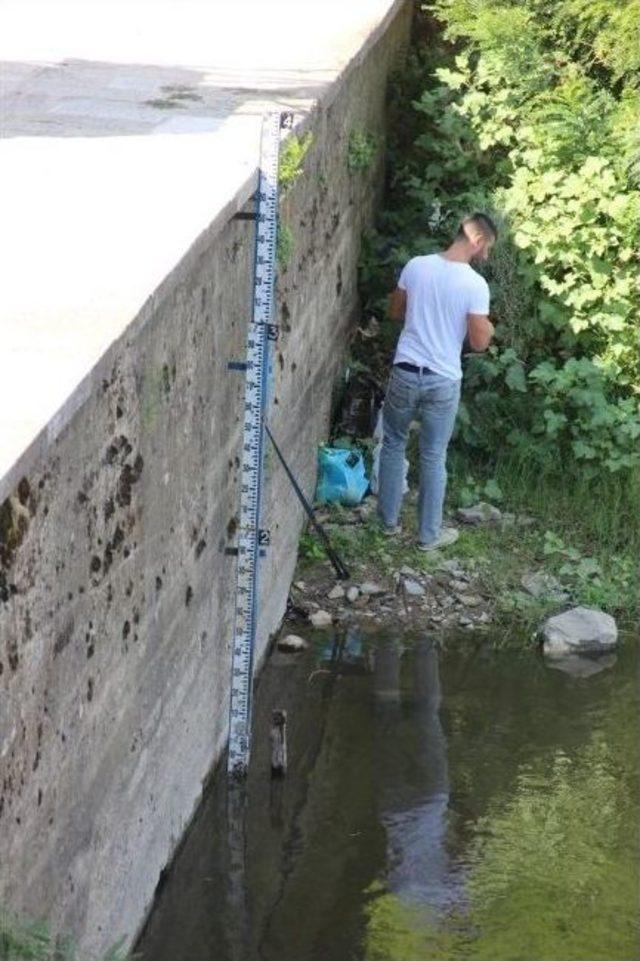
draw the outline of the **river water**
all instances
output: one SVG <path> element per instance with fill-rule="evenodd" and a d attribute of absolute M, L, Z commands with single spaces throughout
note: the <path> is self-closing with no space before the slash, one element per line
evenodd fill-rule
<path fill-rule="evenodd" d="M 438 646 L 428 637 L 362 639 L 322 637 L 303 655 L 274 653 L 262 674 L 255 702 L 255 741 L 247 788 L 229 790 L 223 769 L 214 776 L 194 822 L 158 894 L 155 907 L 137 949 L 143 961 L 637 961 L 640 957 L 638 839 L 638 648 L 630 642 L 608 661 L 582 663 L 579 677 L 551 667 L 533 652 L 497 653 L 467 637 Z M 272 709 L 287 710 L 289 772 L 283 781 L 270 780 L 268 731 Z"/>

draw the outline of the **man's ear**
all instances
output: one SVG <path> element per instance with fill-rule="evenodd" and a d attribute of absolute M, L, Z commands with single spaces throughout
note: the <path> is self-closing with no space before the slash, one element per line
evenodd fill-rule
<path fill-rule="evenodd" d="M 473 248 L 475 254 L 481 250 L 484 239 L 483 235 L 473 223 L 466 223 L 463 228 L 467 240 Z"/>

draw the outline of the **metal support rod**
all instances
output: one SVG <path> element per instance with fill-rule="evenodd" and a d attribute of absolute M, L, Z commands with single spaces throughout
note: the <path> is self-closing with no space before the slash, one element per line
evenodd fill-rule
<path fill-rule="evenodd" d="M 350 573 L 337 553 L 332 546 L 328 536 L 317 519 L 313 509 L 307 500 L 298 483 L 285 460 L 283 455 L 268 425 L 265 420 L 264 425 L 265 431 L 292 485 L 295 492 L 321 541 L 327 555 L 336 572 L 338 579 L 345 580 L 350 578 Z"/>

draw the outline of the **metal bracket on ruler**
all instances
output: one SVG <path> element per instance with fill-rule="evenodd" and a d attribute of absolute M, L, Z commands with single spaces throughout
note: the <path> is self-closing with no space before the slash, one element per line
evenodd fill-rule
<path fill-rule="evenodd" d="M 270 546 L 271 540 L 271 530 L 263 529 L 258 530 L 258 536 L 257 540 L 260 556 L 266 556 L 266 547 Z M 245 553 L 245 548 L 240 548 L 236 546 L 230 546 L 225 548 L 224 553 L 227 556 L 237 557 Z"/>

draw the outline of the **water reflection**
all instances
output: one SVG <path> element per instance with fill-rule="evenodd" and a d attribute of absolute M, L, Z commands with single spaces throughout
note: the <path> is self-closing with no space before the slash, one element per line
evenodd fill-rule
<path fill-rule="evenodd" d="M 401 688 L 403 648 L 392 641 L 381 642 L 375 650 L 373 688 L 377 705 L 375 749 L 379 759 L 376 792 L 379 802 L 379 818 L 386 830 L 387 844 L 386 884 L 389 890 L 407 902 L 421 903 L 425 909 L 436 914 L 461 899 L 462 887 L 446 847 L 449 782 L 446 741 L 440 720 L 441 693 L 437 649 L 428 638 L 418 638 L 405 658 L 409 684 Z"/>
<path fill-rule="evenodd" d="M 368 641 L 353 633 L 298 656 L 273 656 L 261 680 L 255 707 L 256 737 L 240 830 L 229 833 L 226 778 L 216 778 L 169 875 L 138 950 L 146 961 L 638 961 L 638 850 L 637 651 L 624 648 L 610 669 L 585 678 L 552 670 L 532 654 L 496 656 L 483 647 L 453 645 L 441 651 L 426 637 Z M 290 769 L 285 780 L 273 784 L 269 777 L 268 722 L 275 707 L 288 711 Z M 242 868 L 233 875 L 233 857 Z"/>

